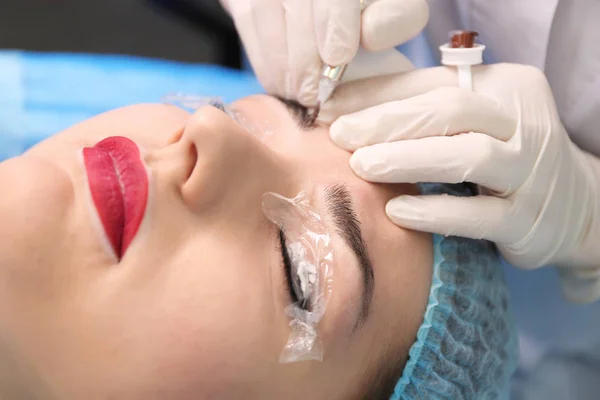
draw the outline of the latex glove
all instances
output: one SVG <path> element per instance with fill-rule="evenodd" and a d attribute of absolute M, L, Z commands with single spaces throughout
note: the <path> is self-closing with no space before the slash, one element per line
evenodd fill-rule
<path fill-rule="evenodd" d="M 428 8 L 426 0 L 365 0 L 366 9 L 361 13 L 361 0 L 220 0 L 224 7 L 231 14 L 255 72 L 267 93 L 298 101 L 306 106 L 316 106 L 319 77 L 324 62 L 334 66 L 351 63 L 360 45 L 368 51 L 377 52 L 388 50 L 416 36 L 424 27 L 428 18 Z"/>
<path fill-rule="evenodd" d="M 342 85 L 322 111 L 323 119 L 335 119 L 334 111 L 341 114 L 352 113 L 336 120 L 330 130 L 333 141 L 345 149 L 356 150 L 349 161 L 357 176 L 372 182 L 473 182 L 483 187 L 483 195 L 468 198 L 448 196 L 401 196 L 390 201 L 386 207 L 387 214 L 396 224 L 416 230 L 495 241 L 503 256 L 513 265 L 529 269 L 551 264 L 560 265 L 566 294 L 573 301 L 591 301 L 600 295 L 600 161 L 576 147 L 570 140 L 559 118 L 551 90 L 542 72 L 527 66 L 499 64 L 473 68 L 474 92 L 458 89 L 455 69 L 444 67 L 425 69 L 394 76 L 381 77 Z"/>

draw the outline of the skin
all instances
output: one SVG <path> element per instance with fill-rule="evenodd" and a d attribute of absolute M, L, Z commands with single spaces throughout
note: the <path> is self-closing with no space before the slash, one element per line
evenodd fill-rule
<path fill-rule="evenodd" d="M 0 238 L 0 398 L 89 399 L 351 399 L 364 390 L 366 376 L 393 349 L 408 350 L 422 321 L 431 280 L 432 249 L 429 235 L 398 228 L 387 219 L 383 205 L 394 195 L 417 191 L 410 185 L 383 186 L 367 183 L 356 177 L 348 166 L 349 154 L 331 143 L 326 126 L 303 132 L 278 100 L 265 96 L 252 96 L 233 104 L 253 134 L 217 108 L 204 107 L 192 115 L 176 107 L 163 105 L 137 105 L 103 114 L 48 139 L 23 155 L 0 164 Z M 326 217 L 334 249 L 334 285 L 326 313 L 319 327 L 325 351 L 323 362 L 278 363 L 278 359 L 290 333 L 284 309 L 290 302 L 277 239 L 278 230 L 261 211 L 262 194 L 271 191 L 293 198 L 300 190 L 310 194 L 311 207 L 321 215 L 327 214 L 319 190 L 339 182 L 348 185 L 374 267 L 375 290 L 368 318 L 360 329 L 352 329 L 359 307 L 361 276 L 354 257 Z M 151 175 L 149 205 L 142 226 L 124 257 L 119 262 L 107 250 L 90 201 L 79 151 L 109 136 L 125 136 L 137 142 Z"/>

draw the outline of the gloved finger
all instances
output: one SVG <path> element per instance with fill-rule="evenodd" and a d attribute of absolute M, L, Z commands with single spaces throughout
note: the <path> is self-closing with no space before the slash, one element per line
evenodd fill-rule
<path fill-rule="evenodd" d="M 457 88 L 442 87 L 420 95 L 399 101 L 391 102 L 376 106 L 339 118 L 331 125 L 330 136 L 337 145 L 347 150 L 354 150 L 361 147 L 379 143 L 435 136 L 448 136 L 471 132 L 481 132 L 503 141 L 510 139 L 516 131 L 517 121 L 502 109 L 497 102 L 481 94 Z"/>
<path fill-rule="evenodd" d="M 231 15 L 230 5 L 230 1 L 232 0 L 219 0 L 219 2 L 224 10 L 229 14 Z"/>
<path fill-rule="evenodd" d="M 360 43 L 361 21 L 361 8 L 359 0 L 314 0 L 313 5 L 316 36 L 321 57 L 323 62 L 329 65 L 336 66 L 350 63 L 357 51 Z"/>
<path fill-rule="evenodd" d="M 447 195 L 428 195 L 426 196 L 400 196 L 389 201 L 386 206 L 386 212 L 388 216 L 395 224 L 409 229 L 445 235 L 452 235 L 475 239 L 485 239 L 499 243 L 506 243 L 513 239 L 517 233 L 518 226 L 511 222 L 511 204 L 510 200 L 489 196 L 462 197 Z"/>
<path fill-rule="evenodd" d="M 267 93 L 282 94 L 279 90 L 284 84 L 287 62 L 287 56 L 288 52 L 286 38 L 287 27 L 283 8 L 280 0 L 262 0 L 258 2 L 254 0 L 244 0 L 236 3 L 234 7 L 228 7 L 231 13 L 249 59 L 257 76 Z M 268 47 L 264 45 L 268 37 L 269 43 Z"/>
<path fill-rule="evenodd" d="M 369 5 L 363 12 L 362 16 L 361 33 L 361 45 L 366 49 L 370 51 L 379 51 L 395 47 L 417 36 L 423 29 L 427 23 L 429 16 L 429 8 L 426 0 L 379 0 Z"/>
<path fill-rule="evenodd" d="M 342 82 L 348 82 L 361 79 L 371 78 L 377 76 L 401 73 L 410 71 L 415 68 L 411 61 L 399 51 L 395 49 L 386 50 L 375 53 L 367 51 L 360 47 L 355 57 L 348 66 L 342 79 Z"/>
<path fill-rule="evenodd" d="M 285 65 L 288 71 L 289 82 L 285 82 L 281 95 L 287 99 L 295 99 L 305 106 L 315 106 L 317 102 L 317 96 L 320 72 L 322 65 L 314 29 L 313 13 L 313 3 L 305 0 L 283 0 L 287 29 L 286 33 L 287 39 L 288 59 Z"/>
<path fill-rule="evenodd" d="M 378 52 L 369 52 L 360 47 L 355 57 L 348 66 L 341 82 L 350 82 L 358 80 L 371 78 L 379 76 L 397 74 L 414 70 L 415 68 L 411 61 L 399 51 L 395 49 L 386 50 Z M 319 113 L 317 121 L 327 123 L 323 118 L 327 118 L 327 114 L 323 114 Z"/>
<path fill-rule="evenodd" d="M 436 88 L 445 86 L 452 87 L 458 87 L 457 73 L 454 69 L 446 67 L 435 67 L 431 68 L 419 69 L 409 72 L 393 75 L 380 76 L 368 79 L 344 83 L 338 86 L 329 101 L 322 105 L 320 120 L 326 123 L 331 123 L 340 116 L 350 114 L 377 105 L 392 101 L 401 100 L 431 91 Z"/>
<path fill-rule="evenodd" d="M 520 183 L 517 179 L 523 174 L 519 172 L 521 162 L 516 151 L 508 144 L 484 134 L 478 133 L 470 133 L 449 137 L 433 137 L 372 145 L 356 150 L 350 158 L 350 166 L 357 175 L 363 179 L 372 182 L 401 183 L 434 182 L 449 183 L 472 182 L 498 192 L 507 192 Z"/>

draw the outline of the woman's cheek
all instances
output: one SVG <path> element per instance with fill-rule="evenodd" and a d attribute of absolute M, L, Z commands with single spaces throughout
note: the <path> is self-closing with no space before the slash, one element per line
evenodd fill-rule
<path fill-rule="evenodd" d="M 277 363 L 278 354 L 273 343 L 280 343 L 274 336 L 271 298 L 264 295 L 267 291 L 262 282 L 245 273 L 236 272 L 222 263 L 219 267 L 209 268 L 201 267 L 193 277 L 177 279 L 179 283 L 164 291 L 162 301 L 154 307 L 161 315 L 151 315 L 152 321 L 140 321 L 140 325 L 154 332 L 146 332 L 146 338 L 153 337 L 148 351 L 154 353 L 154 362 L 162 367 L 161 379 L 181 387 L 196 388 L 204 394 L 208 391 L 216 393 L 224 387 L 233 387 L 240 384 L 240 375 L 253 382 L 265 380 L 271 372 L 270 365 Z M 251 271 L 253 266 L 245 266 Z"/>

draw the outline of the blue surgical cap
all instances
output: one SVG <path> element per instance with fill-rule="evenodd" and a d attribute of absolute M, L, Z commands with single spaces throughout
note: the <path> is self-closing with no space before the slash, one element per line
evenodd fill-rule
<path fill-rule="evenodd" d="M 409 352 L 409 357 L 402 376 L 398 382 L 391 400 L 410 399 L 507 399 L 509 395 L 509 381 L 516 368 L 518 357 L 517 332 L 509 307 L 509 297 L 499 257 L 493 244 L 488 241 L 433 235 L 434 260 L 432 284 L 424 319 L 417 333 L 417 337 Z M 450 185 L 424 184 L 422 190 L 424 194 L 448 194 L 458 196 L 473 195 L 472 187 L 467 184 Z"/>

